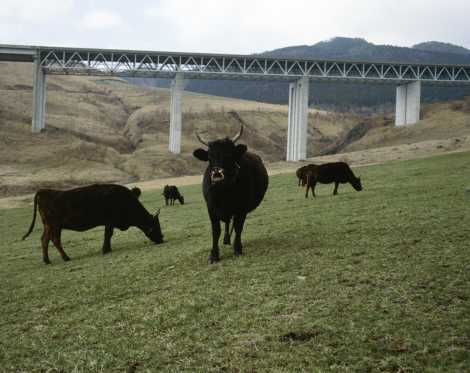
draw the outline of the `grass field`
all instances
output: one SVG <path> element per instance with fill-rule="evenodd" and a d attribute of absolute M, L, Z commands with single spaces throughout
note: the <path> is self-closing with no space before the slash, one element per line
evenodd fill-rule
<path fill-rule="evenodd" d="M 161 221 L 166 243 L 154 247 L 138 229 L 114 233 L 112 254 L 104 257 L 100 254 L 103 228 L 83 233 L 63 232 L 63 244 L 72 261 L 64 264 L 54 247 L 50 248 L 51 266 L 42 265 L 39 239 L 41 223 L 27 241 L 20 240 L 31 222 L 32 209 L 0 210 L 0 297 L 0 372 L 148 372 L 165 371 L 218 372 L 346 372 L 459 372 L 470 371 L 470 191 L 470 153 L 460 153 L 421 160 L 395 162 L 356 169 L 362 180 L 365 191 L 357 193 L 349 185 L 339 187 L 339 196 L 332 196 L 333 185 L 318 186 L 316 200 L 306 200 L 293 174 L 273 176 L 264 203 L 248 218 L 243 237 L 245 256 L 236 259 L 231 248 L 222 247 L 220 264 L 207 265 L 210 243 L 209 222 L 199 186 L 181 188 L 188 204 L 162 208 Z M 161 191 L 143 193 L 143 203 L 152 210 L 162 205 Z"/>

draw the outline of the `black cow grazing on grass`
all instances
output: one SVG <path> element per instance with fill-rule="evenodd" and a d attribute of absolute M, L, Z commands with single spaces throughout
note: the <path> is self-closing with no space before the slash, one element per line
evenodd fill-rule
<path fill-rule="evenodd" d="M 312 190 L 312 196 L 315 197 L 315 187 L 317 182 L 325 184 L 334 182 L 336 184 L 332 195 L 336 195 L 339 183 L 350 183 L 356 191 L 361 191 L 362 189 L 361 180 L 354 175 L 348 164 L 341 162 L 335 162 L 333 163 L 328 163 L 316 166 L 308 170 L 306 174 L 306 191 L 305 198 L 307 198 L 309 189 L 310 187 Z"/>
<path fill-rule="evenodd" d="M 209 263 L 213 263 L 219 260 L 219 248 L 218 243 L 221 232 L 220 221 L 225 222 L 224 244 L 230 244 L 230 236 L 229 227 L 233 218 L 232 232 L 235 229 L 234 252 L 237 256 L 242 254 L 242 247 L 241 236 L 246 216 L 260 204 L 268 187 L 268 174 L 260 157 L 247 151 L 247 146 L 243 144 L 235 144 L 242 134 L 243 130 L 243 125 L 239 133 L 232 139 L 226 138 L 213 141 L 208 143 L 201 139 L 200 135 L 196 133 L 198 140 L 209 148 L 207 150 L 199 148 L 192 153 L 198 160 L 210 162 L 203 176 L 203 192 L 212 226 L 212 248 L 209 258 Z"/>
<path fill-rule="evenodd" d="M 174 205 L 175 200 L 178 200 L 182 206 L 184 203 L 184 198 L 180 193 L 176 186 L 172 186 L 166 185 L 163 190 L 163 197 L 164 195 L 166 205 L 171 204 L 169 205 Z"/>
<path fill-rule="evenodd" d="M 65 262 L 70 259 L 62 248 L 61 239 L 62 228 L 76 231 L 85 231 L 98 226 L 105 226 L 105 232 L 102 253 L 105 254 L 111 251 L 111 239 L 114 228 L 126 230 L 131 226 L 135 226 L 142 230 L 149 239 L 158 244 L 163 242 L 163 237 L 160 226 L 158 215 L 152 216 L 139 201 L 140 189 L 136 188 L 130 190 L 123 186 L 111 184 L 97 184 L 63 191 L 48 189 L 41 189 L 35 194 L 33 219 L 30 227 L 23 240 L 32 232 L 35 223 L 37 208 L 43 222 L 44 230 L 41 238 L 44 263 L 49 264 L 48 245 L 51 239 Z"/>
<path fill-rule="evenodd" d="M 313 169 L 318 166 L 314 164 L 310 164 L 303 166 L 296 170 L 296 175 L 298 179 L 298 186 L 303 186 L 306 184 L 306 180 L 307 172 L 312 169 Z"/>

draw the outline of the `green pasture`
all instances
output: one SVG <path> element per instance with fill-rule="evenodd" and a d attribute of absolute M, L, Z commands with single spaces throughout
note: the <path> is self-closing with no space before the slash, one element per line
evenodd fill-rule
<path fill-rule="evenodd" d="M 165 243 L 155 246 L 136 228 L 114 234 L 111 255 L 101 256 L 103 227 L 83 233 L 63 231 L 63 247 L 72 260 L 65 264 L 51 242 L 50 251 L 51 265 L 43 265 L 40 248 L 41 222 L 37 223 L 32 235 L 25 241 L 20 240 L 31 222 L 32 208 L 0 210 L 0 372 L 380 372 L 470 372 L 470 153 L 460 153 L 420 160 L 394 162 L 355 169 L 365 189 L 358 193 L 349 185 L 339 186 L 339 196 L 332 196 L 333 185 L 318 185 L 316 199 L 306 199 L 293 174 L 273 176 L 264 202 L 247 220 L 243 236 L 244 257 L 234 257 L 232 248 L 221 245 L 221 262 L 214 265 L 207 264 L 211 242 L 210 225 L 199 185 L 180 188 L 188 204 L 163 207 L 160 217 Z M 164 205 L 160 190 L 142 194 L 143 204 L 152 211 Z"/>

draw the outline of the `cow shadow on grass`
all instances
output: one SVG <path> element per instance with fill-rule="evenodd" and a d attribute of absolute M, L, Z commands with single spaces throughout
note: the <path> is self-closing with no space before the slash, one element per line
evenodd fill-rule
<path fill-rule="evenodd" d="M 146 250 L 151 250 L 162 247 L 167 247 L 166 241 L 158 245 L 144 238 L 142 241 L 137 240 L 120 243 L 113 243 L 112 247 L 112 251 L 106 254 L 102 254 L 102 249 L 101 242 L 97 243 L 96 248 L 90 246 L 89 248 L 84 249 L 80 249 L 80 242 L 73 242 L 69 241 L 70 244 L 64 248 L 69 255 L 72 262 L 77 262 L 75 261 L 91 258 L 120 258 L 123 256 L 127 257 L 127 254 L 132 255 L 139 255 L 139 251 Z M 67 263 L 62 261 L 58 252 L 57 262 Z M 52 250 L 57 250 L 53 247 L 49 247 L 50 254 Z M 53 258 L 52 263 L 56 262 Z"/>
<path fill-rule="evenodd" d="M 264 258 L 262 257 L 277 258 L 287 256 L 293 256 L 306 250 L 311 250 L 313 255 L 321 246 L 320 242 L 312 237 L 307 241 L 297 241 L 291 237 L 266 235 L 261 237 L 242 240 L 243 246 L 243 257 L 248 258 Z M 239 258 L 234 254 L 232 246 L 224 245 L 220 245 L 221 255 L 221 260 L 236 260 Z"/>

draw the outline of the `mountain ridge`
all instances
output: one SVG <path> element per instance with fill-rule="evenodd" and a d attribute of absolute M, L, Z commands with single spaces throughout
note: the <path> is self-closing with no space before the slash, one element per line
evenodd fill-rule
<path fill-rule="evenodd" d="M 321 41 L 310 46 L 306 45 L 292 46 L 284 47 L 261 53 L 258 55 L 263 56 L 301 58 L 343 59 L 352 60 L 369 60 L 375 62 L 420 63 L 431 63 L 470 64 L 470 50 L 453 44 L 434 41 L 423 42 L 410 47 L 375 44 L 361 38 L 336 37 L 326 41 Z"/>

